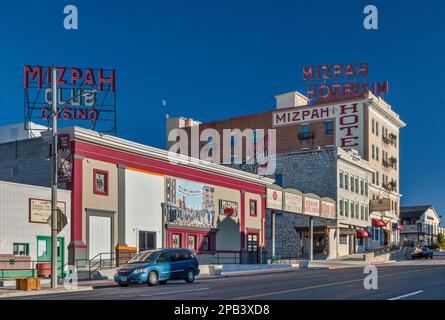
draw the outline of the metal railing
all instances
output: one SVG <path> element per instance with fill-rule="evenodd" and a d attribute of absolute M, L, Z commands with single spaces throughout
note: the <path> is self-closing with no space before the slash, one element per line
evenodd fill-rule
<path fill-rule="evenodd" d="M 104 269 L 110 269 L 115 268 L 122 264 L 124 264 L 130 260 L 136 253 L 128 252 L 116 254 L 116 252 L 109 252 L 107 253 L 100 253 L 90 259 L 77 259 L 74 264 L 77 270 L 84 270 L 88 271 L 88 278 L 91 279 L 92 275 L 97 272 Z"/>
<path fill-rule="evenodd" d="M 235 251 L 233 252 L 197 253 L 195 254 L 200 264 L 268 264 L 268 254 L 266 251 L 258 252 Z"/>
<path fill-rule="evenodd" d="M 374 256 L 378 256 L 396 251 L 400 250 L 402 248 L 401 244 L 392 244 L 384 246 L 374 249 Z"/>
<path fill-rule="evenodd" d="M 0 279 L 16 278 L 33 277 L 37 277 L 41 276 L 40 272 L 50 275 L 51 273 L 51 261 L 24 260 L 7 259 L 9 260 L 0 260 L 0 265 L 4 264 L 8 264 L 8 268 L 0 268 Z M 58 265 L 57 270 L 58 278 L 64 278 L 67 274 L 65 271 L 65 265 Z M 40 266 L 38 267 L 39 264 L 45 264 L 49 267 Z M 15 267 L 18 265 L 23 265 L 27 267 Z M 22 274 L 17 276 L 11 276 L 11 274 Z"/>

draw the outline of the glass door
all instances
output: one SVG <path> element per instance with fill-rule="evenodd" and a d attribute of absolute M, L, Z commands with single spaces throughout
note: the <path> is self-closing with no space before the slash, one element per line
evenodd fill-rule
<path fill-rule="evenodd" d="M 51 237 L 45 236 L 37 236 L 37 262 L 51 262 Z M 63 270 L 64 264 L 64 237 L 58 237 L 57 251 L 58 271 L 59 276 Z"/>

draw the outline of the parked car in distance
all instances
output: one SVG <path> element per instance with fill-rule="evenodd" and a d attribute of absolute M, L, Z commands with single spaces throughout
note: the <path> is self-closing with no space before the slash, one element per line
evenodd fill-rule
<path fill-rule="evenodd" d="M 146 283 L 150 286 L 161 284 L 165 284 L 168 280 L 183 279 L 188 283 L 192 283 L 200 272 L 199 263 L 195 255 L 189 249 L 165 249 L 145 251 L 139 253 L 124 265 L 120 267 L 114 277 L 115 282 L 120 286 L 124 287 L 131 283 Z"/>
<path fill-rule="evenodd" d="M 411 256 L 413 260 L 414 259 L 419 259 L 423 258 L 427 259 L 429 258 L 433 259 L 433 250 L 427 247 L 423 247 L 420 249 L 418 249 L 413 252 Z"/>

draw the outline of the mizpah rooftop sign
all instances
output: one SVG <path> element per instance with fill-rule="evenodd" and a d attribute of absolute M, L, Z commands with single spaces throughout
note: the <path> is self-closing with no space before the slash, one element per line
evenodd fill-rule
<path fill-rule="evenodd" d="M 303 69 L 303 80 L 308 81 L 307 90 L 307 96 L 309 100 L 313 102 L 320 99 L 328 99 L 332 98 L 353 96 L 365 93 L 369 91 L 376 95 L 383 95 L 388 93 L 388 81 L 368 82 L 365 80 L 368 75 L 368 63 L 364 62 L 362 63 L 304 66 Z"/>

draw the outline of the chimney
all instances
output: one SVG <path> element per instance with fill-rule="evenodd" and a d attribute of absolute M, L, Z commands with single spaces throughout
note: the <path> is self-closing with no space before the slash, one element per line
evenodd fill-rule
<path fill-rule="evenodd" d="M 308 98 L 302 94 L 296 91 L 292 92 L 291 92 L 278 95 L 275 96 L 276 100 L 276 109 L 280 109 L 292 107 L 297 107 L 304 106 L 308 104 Z"/>

